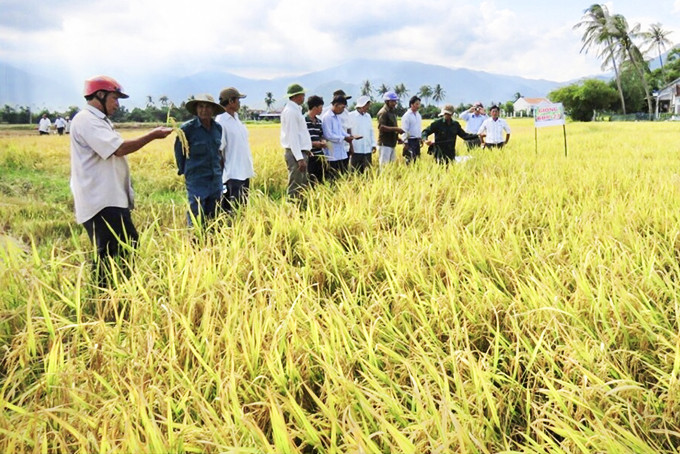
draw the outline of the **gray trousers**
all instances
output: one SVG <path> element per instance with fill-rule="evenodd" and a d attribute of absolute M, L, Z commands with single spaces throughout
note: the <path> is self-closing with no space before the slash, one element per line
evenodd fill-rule
<path fill-rule="evenodd" d="M 290 149 L 285 149 L 285 156 L 288 172 L 288 180 L 287 193 L 289 197 L 299 198 L 301 191 L 308 187 L 309 183 L 307 172 L 300 172 L 297 161 L 295 157 Z M 308 152 L 302 151 L 303 158 L 307 164 L 308 162 Z"/>

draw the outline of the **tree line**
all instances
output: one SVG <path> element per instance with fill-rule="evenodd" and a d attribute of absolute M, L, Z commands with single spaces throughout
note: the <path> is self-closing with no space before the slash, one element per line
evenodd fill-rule
<path fill-rule="evenodd" d="M 652 24 L 647 31 L 642 31 L 639 23 L 631 26 L 622 14 L 612 14 L 606 5 L 594 4 L 585 10 L 582 18 L 573 28 L 583 30 L 581 53 L 596 52 L 597 56 L 602 62 L 601 70 L 613 70 L 614 78 L 609 82 L 597 79 L 589 79 L 557 89 L 549 94 L 550 100 L 563 103 L 567 112 L 574 120 L 589 121 L 595 118 L 599 112 L 606 111 L 625 114 L 632 112 L 647 111 L 647 118 L 651 119 L 654 114 L 653 92 L 665 87 L 668 83 L 680 77 L 680 49 L 676 48 L 669 51 L 665 65 L 662 56 L 665 50 L 672 46 L 669 36 L 671 32 L 664 30 L 659 23 Z M 654 59 L 658 58 L 659 68 L 652 70 L 647 59 L 649 54 L 654 54 Z"/>

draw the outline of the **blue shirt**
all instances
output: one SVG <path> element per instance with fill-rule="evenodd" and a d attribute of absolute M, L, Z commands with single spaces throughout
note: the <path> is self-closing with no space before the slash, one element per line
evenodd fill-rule
<path fill-rule="evenodd" d="M 209 130 L 204 127 L 196 115 L 192 120 L 187 121 L 180 127 L 185 133 L 189 146 L 189 153 L 185 157 L 179 138 L 176 139 L 174 149 L 179 175 L 185 175 L 187 190 L 190 196 L 201 197 L 218 197 L 222 192 L 222 155 L 221 151 L 223 147 L 222 136 L 222 127 L 212 119 L 211 126 Z"/>
<path fill-rule="evenodd" d="M 344 145 L 346 141 L 345 138 L 349 136 L 343 127 L 341 117 L 330 110 L 322 116 L 322 126 L 324 137 L 329 142 L 329 150 L 328 161 L 338 161 L 346 159 L 348 155 Z"/>

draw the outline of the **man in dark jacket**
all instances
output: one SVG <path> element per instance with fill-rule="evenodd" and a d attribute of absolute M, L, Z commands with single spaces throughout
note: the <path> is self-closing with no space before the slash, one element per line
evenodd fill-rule
<path fill-rule="evenodd" d="M 466 140 L 471 140 L 479 137 L 477 134 L 472 134 L 466 133 L 459 123 L 452 118 L 454 109 L 452 105 L 445 105 L 440 114 L 440 118 L 431 123 L 422 133 L 422 138 L 429 147 L 429 153 L 433 154 L 437 162 L 445 164 L 455 160 L 456 152 L 455 153 L 456 136 Z M 427 139 L 430 134 L 434 134 L 435 138 L 434 142 Z"/>

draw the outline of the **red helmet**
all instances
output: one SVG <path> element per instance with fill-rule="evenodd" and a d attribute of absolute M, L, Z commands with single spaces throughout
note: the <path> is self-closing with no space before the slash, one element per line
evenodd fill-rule
<path fill-rule="evenodd" d="M 84 86 L 84 96 L 86 97 L 92 95 L 98 91 L 102 90 L 104 91 L 117 93 L 119 98 L 128 98 L 129 96 L 123 92 L 122 86 L 113 78 L 106 76 L 97 76 L 85 81 Z"/>

